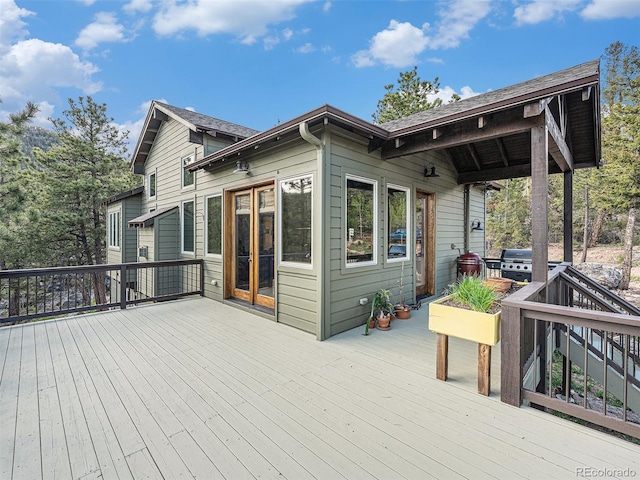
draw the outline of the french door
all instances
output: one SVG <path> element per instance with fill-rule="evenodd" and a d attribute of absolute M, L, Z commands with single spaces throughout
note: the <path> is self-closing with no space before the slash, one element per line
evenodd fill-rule
<path fill-rule="evenodd" d="M 228 271 L 230 274 L 231 296 L 258 305 L 274 309 L 274 239 L 275 217 L 275 195 L 274 184 L 234 192 L 230 194 L 230 200 L 231 211 L 228 217 L 232 220 L 226 224 L 232 230 L 227 232 L 227 238 L 230 239 L 231 255 Z"/>
<path fill-rule="evenodd" d="M 415 260 L 416 296 L 435 295 L 435 194 L 417 191 L 416 196 L 415 209 L 416 231 Z"/>

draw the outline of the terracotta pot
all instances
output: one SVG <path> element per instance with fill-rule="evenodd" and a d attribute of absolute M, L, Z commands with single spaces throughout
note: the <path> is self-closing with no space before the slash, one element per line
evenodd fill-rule
<path fill-rule="evenodd" d="M 408 319 L 410 318 L 411 314 L 411 309 L 407 307 L 399 306 L 397 306 L 396 309 L 395 314 L 396 318 L 401 320 Z"/>
<path fill-rule="evenodd" d="M 376 322 L 374 318 L 371 318 L 369 321 L 369 329 L 374 329 L 376 328 L 375 323 Z"/>
<path fill-rule="evenodd" d="M 386 330 L 390 329 L 390 325 L 391 317 L 389 316 L 379 316 L 378 319 L 378 329 L 382 330 Z"/>

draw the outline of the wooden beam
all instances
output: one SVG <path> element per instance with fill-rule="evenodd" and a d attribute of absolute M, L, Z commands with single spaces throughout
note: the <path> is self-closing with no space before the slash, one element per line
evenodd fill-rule
<path fill-rule="evenodd" d="M 368 145 L 368 153 L 372 153 L 373 151 L 377 150 L 382 147 L 383 141 L 383 140 L 379 138 L 374 138 L 369 140 Z"/>
<path fill-rule="evenodd" d="M 549 174 L 548 157 L 549 153 L 548 144 L 548 132 L 546 126 L 539 126 L 531 129 L 531 166 L 532 188 L 532 212 L 531 216 L 532 226 L 532 282 L 546 282 L 548 277 L 548 178 Z"/>
<path fill-rule="evenodd" d="M 483 116 L 479 116 L 481 117 L 478 117 L 478 128 L 482 129 L 483 128 L 487 125 L 487 117 Z"/>
<path fill-rule="evenodd" d="M 442 129 L 433 129 L 432 132 L 432 139 L 435 140 L 439 138 L 442 135 L 443 131 Z"/>
<path fill-rule="evenodd" d="M 199 132 L 191 130 L 189 130 L 189 135 L 188 142 L 200 145 L 203 145 L 203 132 Z"/>
<path fill-rule="evenodd" d="M 504 166 L 509 166 L 509 159 L 502 139 L 498 137 L 495 141 L 501 157 Z"/>
<path fill-rule="evenodd" d="M 154 108 L 152 117 L 155 119 L 163 121 L 167 121 L 169 119 L 168 115 L 163 112 L 162 112 L 156 108 Z"/>
<path fill-rule="evenodd" d="M 436 342 L 436 378 L 439 380 L 446 381 L 448 377 L 448 336 L 443 334 L 437 333 Z"/>
<path fill-rule="evenodd" d="M 396 138 L 394 144 L 395 142 L 395 148 L 397 149 L 401 147 L 406 144 L 405 140 L 398 138 Z"/>
<path fill-rule="evenodd" d="M 591 95 L 592 88 L 591 86 L 587 86 L 582 89 L 582 101 L 588 101 Z"/>
<path fill-rule="evenodd" d="M 402 138 L 407 141 L 397 148 L 393 140 L 384 143 L 382 147 L 382 159 L 388 159 L 426 151 L 444 149 L 469 143 L 482 141 L 525 132 L 536 126 L 544 124 L 543 116 L 527 118 L 523 118 L 519 112 L 515 111 L 505 112 L 501 115 L 494 115 L 490 124 L 481 129 L 477 129 L 477 118 L 467 120 L 448 126 L 445 132 L 435 140 L 424 132 Z"/>
<path fill-rule="evenodd" d="M 473 144 L 471 143 L 470 142 L 467 146 L 469 152 L 475 164 L 478 171 L 482 170 L 480 160 L 476 150 Z"/>
<path fill-rule="evenodd" d="M 542 113 L 551 101 L 553 97 L 547 97 L 549 98 L 542 99 L 525 105 L 523 114 L 524 118 L 536 117 Z"/>
<path fill-rule="evenodd" d="M 489 397 L 491 388 L 491 346 L 489 345 L 478 343 L 478 393 Z"/>
<path fill-rule="evenodd" d="M 560 130 L 548 106 L 545 110 L 545 118 L 546 126 L 550 135 L 551 143 L 549 146 L 549 152 L 563 172 L 574 170 L 572 154 L 568 147 Z"/>
<path fill-rule="evenodd" d="M 501 360 L 501 384 L 500 393 L 502 402 L 518 407 L 522 405 L 522 359 L 521 359 L 524 342 L 524 331 L 522 327 L 523 323 L 520 317 L 520 312 L 518 308 L 503 305 L 501 316 Z"/>

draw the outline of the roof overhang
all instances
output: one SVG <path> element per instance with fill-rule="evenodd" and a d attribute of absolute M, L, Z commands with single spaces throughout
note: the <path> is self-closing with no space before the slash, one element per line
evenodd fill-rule
<path fill-rule="evenodd" d="M 252 154 L 257 150 L 264 149 L 282 142 L 294 135 L 298 135 L 300 123 L 308 123 L 310 127 L 320 124 L 333 124 L 354 132 L 368 139 L 370 152 L 381 146 L 383 142 L 389 138 L 389 132 L 378 126 L 365 121 L 329 105 L 325 105 L 251 137 L 218 151 L 192 164 L 187 168 L 192 171 L 210 167 L 217 163 L 229 161 L 234 162 L 239 159 Z"/>
<path fill-rule="evenodd" d="M 141 195 L 144 191 L 144 187 L 140 186 L 133 189 L 129 191 L 125 192 L 119 194 L 109 198 L 100 203 L 101 206 L 106 206 L 137 195 Z"/>
<path fill-rule="evenodd" d="M 140 216 L 130 220 L 128 223 L 129 227 L 141 228 L 145 228 L 153 225 L 156 218 L 157 218 L 179 208 L 176 206 L 159 209 L 154 211 Z"/>

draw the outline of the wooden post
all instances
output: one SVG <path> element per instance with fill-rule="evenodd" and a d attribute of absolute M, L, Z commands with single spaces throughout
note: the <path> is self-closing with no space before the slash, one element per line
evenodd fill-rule
<path fill-rule="evenodd" d="M 438 333 L 437 336 L 437 344 L 436 367 L 436 378 L 440 380 L 446 381 L 448 377 L 448 336 Z"/>
<path fill-rule="evenodd" d="M 549 154 L 548 147 L 548 136 L 547 127 L 543 125 L 531 128 L 531 165 L 532 187 L 532 282 L 546 282 L 548 277 L 548 158 Z"/>
<path fill-rule="evenodd" d="M 478 393 L 487 396 L 490 394 L 491 382 L 490 383 L 491 360 L 491 346 L 489 345 L 478 343 Z"/>
<path fill-rule="evenodd" d="M 563 235 L 564 247 L 564 256 L 563 261 L 573 263 L 573 199 L 573 171 L 570 170 L 564 173 L 564 231 Z M 585 211 L 589 211 L 587 205 L 585 205 Z M 587 232 L 587 225 L 585 221 L 585 232 Z M 585 244 L 587 240 L 587 238 L 585 234 Z"/>
<path fill-rule="evenodd" d="M 501 316 L 501 401 L 508 404 L 518 407 L 522 405 L 522 363 L 521 354 L 523 346 L 523 331 L 519 309 L 515 307 L 509 307 L 503 304 Z"/>

